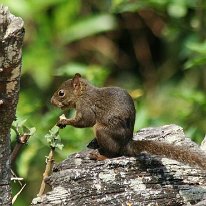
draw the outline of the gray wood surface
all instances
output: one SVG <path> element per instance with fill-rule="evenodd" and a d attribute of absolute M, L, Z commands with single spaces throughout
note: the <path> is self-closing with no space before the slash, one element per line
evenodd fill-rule
<path fill-rule="evenodd" d="M 34 199 L 32 205 L 67 205 L 71 206 L 96 205 L 114 205 L 129 206 L 138 205 L 159 206 L 168 205 L 172 206 L 185 205 L 194 205 L 203 201 L 206 197 L 206 172 L 197 167 L 193 167 L 164 157 L 155 156 L 144 153 L 136 157 L 121 157 L 99 161 L 89 160 L 88 155 L 91 150 L 81 152 L 70 155 L 66 160 L 55 166 L 53 174 L 45 181 L 52 187 L 51 191 L 42 196 Z M 166 125 L 162 127 L 150 128 L 141 129 L 138 133 L 134 135 L 134 139 L 138 140 L 145 139 L 151 139 L 155 141 L 165 141 L 174 145 L 182 145 L 186 146 L 190 149 L 200 150 L 200 148 L 188 138 L 185 135 L 181 127 L 174 125 Z"/>

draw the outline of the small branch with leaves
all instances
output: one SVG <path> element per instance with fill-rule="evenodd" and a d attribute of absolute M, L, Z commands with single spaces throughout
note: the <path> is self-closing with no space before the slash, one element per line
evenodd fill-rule
<path fill-rule="evenodd" d="M 24 145 L 28 142 L 29 138 L 34 134 L 36 130 L 34 127 L 30 128 L 26 126 L 25 127 L 26 120 L 22 120 L 24 121 L 17 121 L 13 123 L 12 127 L 11 127 L 16 134 L 16 145 L 15 145 L 13 150 L 11 154 L 11 164 L 14 164 L 16 159 L 20 152 L 23 146 Z M 23 181 L 23 178 L 19 177 L 17 177 L 15 173 L 11 170 L 12 176 L 11 180 L 13 181 L 17 181 L 21 187 L 20 191 L 12 198 L 12 204 L 14 204 L 14 203 L 26 185 L 27 184 L 22 185 L 21 181 Z"/>
<path fill-rule="evenodd" d="M 30 128 L 26 126 L 25 127 L 26 120 L 21 121 L 17 122 L 12 125 L 12 128 L 16 134 L 16 144 L 11 154 L 11 163 L 12 165 L 15 161 L 20 151 L 24 144 L 25 145 L 28 141 L 28 140 L 36 131 L 35 127 Z"/>
<path fill-rule="evenodd" d="M 37 195 L 38 196 L 42 196 L 44 193 L 46 185 L 45 180 L 50 174 L 51 174 L 54 163 L 54 152 L 56 148 L 62 150 L 63 146 L 62 142 L 61 144 L 61 139 L 59 135 L 59 127 L 58 127 L 55 125 L 50 131 L 49 129 L 49 133 L 45 135 L 45 139 L 46 138 L 48 143 L 49 143 L 51 149 L 48 156 L 46 158 L 46 165 L 45 170 L 43 174 L 43 177 L 39 192 Z"/>

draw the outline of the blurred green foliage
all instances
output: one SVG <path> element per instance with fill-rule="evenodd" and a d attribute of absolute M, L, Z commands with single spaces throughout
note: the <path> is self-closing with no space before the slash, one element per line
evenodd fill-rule
<path fill-rule="evenodd" d="M 29 205 L 30 201 L 37 194 L 45 164 L 45 159 L 50 149 L 45 137 L 48 132 L 57 121 L 59 116 L 62 112 L 50 105 L 50 98 L 61 82 L 70 77 L 76 72 L 80 73 L 97 86 L 112 85 L 120 86 L 129 90 L 134 98 L 137 110 L 137 120 L 135 126 L 135 131 L 143 127 L 154 126 L 173 123 L 181 125 L 189 137 L 200 143 L 206 132 L 206 121 L 205 117 L 206 111 L 206 71 L 205 67 L 206 61 L 206 2 L 202 0 L 112 0 L 95 1 L 71 0 L 0 0 L 0 3 L 7 5 L 14 14 L 23 18 L 25 23 L 26 35 L 24 40 L 21 90 L 17 112 L 17 117 L 19 121 L 27 119 L 27 127 L 36 127 L 36 132 L 31 138 L 29 143 L 18 158 L 14 169 L 19 176 L 24 177 L 27 185 L 23 192 L 16 201 L 15 205 Z M 63 151 L 57 150 L 56 161 L 60 161 L 70 153 L 84 149 L 93 136 L 91 129 L 79 129 L 67 127 L 59 132 L 64 146 Z M 14 194 L 18 191 L 19 187 L 14 184 Z M 12 133 L 12 142 L 15 143 L 15 133 Z M 68 117 L 72 115 L 72 111 L 67 113 Z"/>

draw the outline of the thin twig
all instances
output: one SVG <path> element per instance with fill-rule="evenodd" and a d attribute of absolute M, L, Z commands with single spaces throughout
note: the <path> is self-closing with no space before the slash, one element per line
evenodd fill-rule
<path fill-rule="evenodd" d="M 12 199 L 12 205 L 13 205 L 17 198 L 20 194 L 26 185 L 25 183 L 22 188 L 20 190 Z"/>
<path fill-rule="evenodd" d="M 11 173 L 13 177 L 11 177 L 11 180 L 17 180 L 20 186 L 22 186 L 22 184 L 21 180 L 19 180 L 17 176 L 13 170 L 11 168 Z M 23 179 L 23 178 L 22 177 L 22 179 Z"/>
<path fill-rule="evenodd" d="M 39 192 L 37 195 L 38 196 L 42 196 L 45 190 L 46 185 L 45 182 L 45 178 L 49 176 L 52 170 L 54 162 L 54 152 L 55 148 L 53 147 L 52 146 L 48 157 L 47 158 L 46 162 L 46 166 L 45 170 L 43 174 L 43 177 Z"/>

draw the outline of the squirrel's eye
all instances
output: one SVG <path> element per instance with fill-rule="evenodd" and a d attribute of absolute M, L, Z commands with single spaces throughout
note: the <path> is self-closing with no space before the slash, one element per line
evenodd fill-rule
<path fill-rule="evenodd" d="M 64 97 L 65 95 L 65 94 L 64 90 L 59 90 L 58 94 L 60 97 Z"/>

